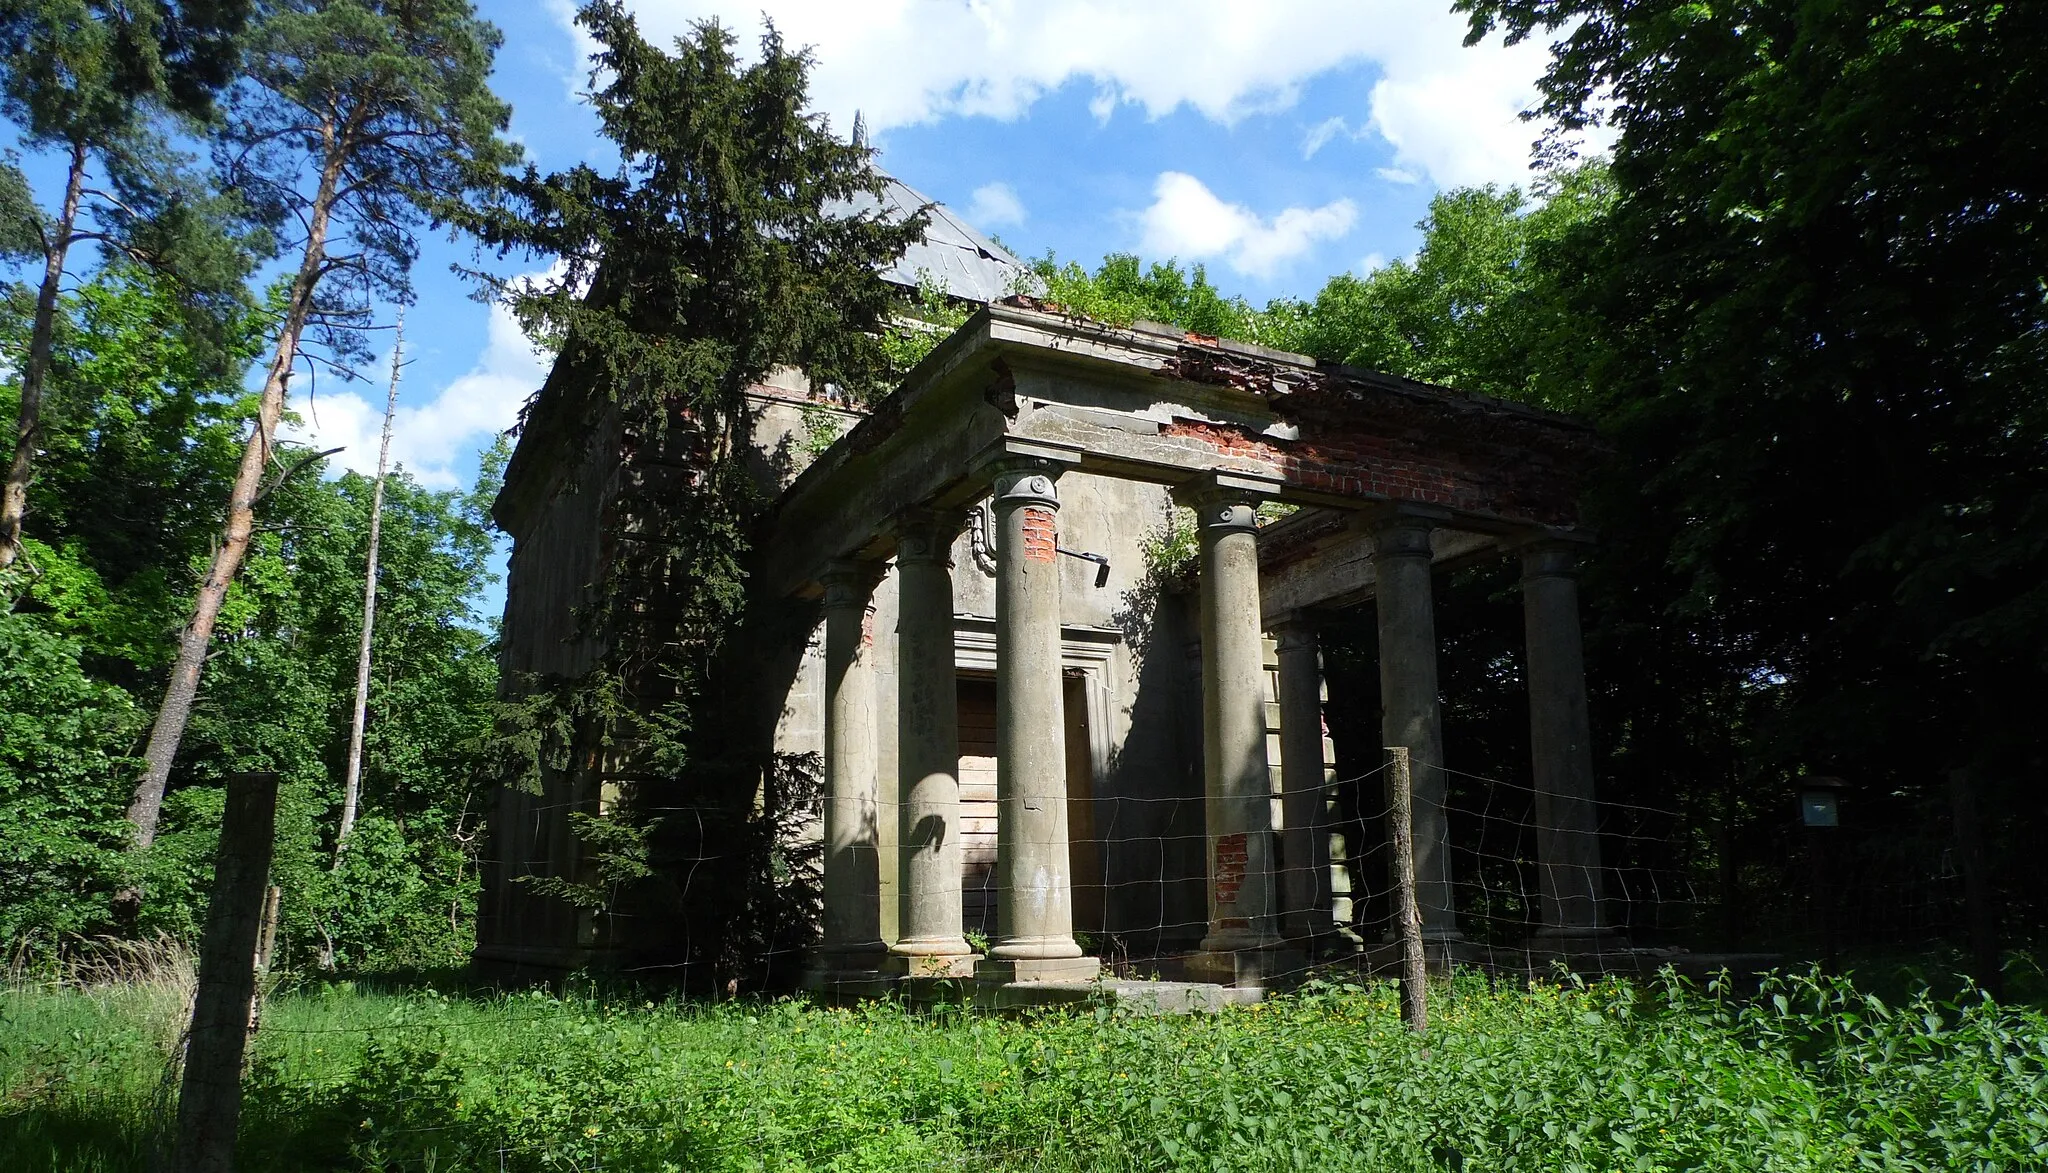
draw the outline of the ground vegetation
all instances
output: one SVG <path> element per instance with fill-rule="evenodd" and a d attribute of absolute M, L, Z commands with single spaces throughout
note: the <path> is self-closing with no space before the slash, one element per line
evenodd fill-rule
<path fill-rule="evenodd" d="M 1836 978 L 1774 978 L 1757 991 L 1667 984 L 1497 988 L 1471 978 L 1439 991 L 1427 1039 L 1401 1026 L 1393 987 L 1322 986 L 1251 1009 L 1191 1018 L 1133 1017 L 1104 1008 L 1000 1018 L 956 1009 L 914 1014 L 887 1003 L 838 1012 L 791 1002 L 668 1003 L 613 996 L 378 994 L 328 987 L 274 998 L 256 1048 L 244 1114 L 243 1162 L 268 1169 L 613 1170 L 729 1169 L 1426 1170 L 2017 1170 L 2048 1160 L 2048 1068 L 2040 1013 L 1996 1005 L 1977 992 L 1883 1000 Z M 10 1168 L 101 1173 L 143 1169 L 165 1041 L 146 990 L 16 990 L 0 1033 L 0 1153 Z"/>

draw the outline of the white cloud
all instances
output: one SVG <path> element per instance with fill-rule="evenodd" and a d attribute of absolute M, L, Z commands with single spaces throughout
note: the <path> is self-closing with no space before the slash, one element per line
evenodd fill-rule
<path fill-rule="evenodd" d="M 985 230 L 992 226 L 1003 225 L 1022 225 L 1026 219 L 1026 209 L 1012 187 L 1006 183 L 997 182 L 981 186 L 974 191 L 964 216 L 969 224 Z"/>
<path fill-rule="evenodd" d="M 646 33 L 659 43 L 685 32 L 693 20 L 716 16 L 750 46 L 759 35 L 763 7 L 791 44 L 816 49 L 812 98 L 844 130 L 859 110 L 876 133 L 958 114 L 1016 119 L 1042 96 L 1074 80 L 1087 81 L 1095 91 L 1089 108 L 1100 120 L 1131 104 L 1155 118 L 1184 106 L 1226 125 L 1248 114 L 1292 108 L 1305 82 L 1332 69 L 1370 64 L 1383 74 L 1357 124 L 1395 147 L 1398 164 L 1443 185 L 1489 181 L 1524 182 L 1535 128 L 1516 117 L 1534 101 L 1536 80 L 1548 60 L 1540 37 L 1508 49 L 1495 38 L 1469 49 L 1462 47 L 1467 22 L 1439 0 L 1180 0 L 876 0 L 629 0 Z"/>
<path fill-rule="evenodd" d="M 1287 262 L 1306 254 L 1315 242 L 1341 237 L 1350 231 L 1356 219 L 1356 205 L 1344 198 L 1317 208 L 1289 207 L 1268 221 L 1244 206 L 1223 201 L 1195 177 L 1179 172 L 1164 172 L 1155 181 L 1154 202 L 1138 215 L 1143 234 L 1142 250 L 1149 255 L 1194 260 L 1221 258 L 1241 274 L 1268 277 Z"/>
<path fill-rule="evenodd" d="M 1357 268 L 1357 272 L 1362 275 L 1368 275 L 1387 266 L 1387 259 L 1383 253 L 1376 251 L 1368 254 L 1359 261 Z"/>
<path fill-rule="evenodd" d="M 1391 183 L 1402 185 L 1412 185 L 1420 182 L 1421 177 L 1410 171 L 1399 168 L 1377 168 L 1375 173 L 1381 178 Z"/>
<path fill-rule="evenodd" d="M 1332 116 L 1312 128 L 1304 140 L 1302 151 L 1304 160 L 1310 159 L 1338 135 L 1350 133 L 1346 120 L 1340 116 Z"/>
<path fill-rule="evenodd" d="M 514 317 L 496 304 L 490 310 L 486 344 L 472 369 L 452 381 L 426 402 L 407 406 L 404 382 L 394 424 L 392 463 L 404 466 L 423 486 L 440 489 L 461 486 L 456 466 L 487 443 L 489 437 L 512 426 L 524 401 L 537 389 L 547 373 L 548 360 L 531 346 Z M 372 366 L 376 391 L 365 394 L 360 383 L 341 393 L 316 394 L 310 402 L 293 402 L 302 422 L 281 429 L 282 438 L 318 449 L 345 448 L 330 460 L 330 468 L 373 475 L 377 464 L 389 354 Z"/>

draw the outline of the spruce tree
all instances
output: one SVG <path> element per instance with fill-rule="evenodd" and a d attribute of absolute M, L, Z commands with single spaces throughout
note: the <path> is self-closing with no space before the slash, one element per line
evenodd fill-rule
<path fill-rule="evenodd" d="M 340 362 L 363 355 L 372 304 L 410 299 L 408 276 L 422 230 L 447 223 L 494 188 L 518 153 L 502 136 L 510 111 L 487 87 L 499 35 L 465 0 L 293 0 L 275 5 L 252 32 L 245 78 L 230 92 L 225 129 L 218 139 L 218 165 L 228 180 L 262 201 L 276 222 L 297 229 L 298 263 L 285 288 L 259 404 L 228 503 L 223 532 L 181 637 L 128 814 L 136 847 L 148 847 L 154 836 L 165 786 L 195 699 L 217 615 L 249 546 L 268 471 L 277 460 L 275 437 L 293 373 L 302 361 Z M 307 350 L 309 332 L 323 354 Z"/>
<path fill-rule="evenodd" d="M 879 335 L 902 303 L 879 273 L 924 232 L 924 214 L 892 220 L 876 211 L 886 181 L 857 132 L 844 139 L 806 105 L 809 57 L 789 50 L 771 26 L 753 62 L 736 57 L 734 36 L 713 22 L 698 23 L 667 52 L 647 41 L 618 0 L 594 0 L 576 18 L 595 40 L 591 100 L 621 163 L 608 173 L 586 165 L 546 176 L 531 170 L 510 185 L 510 200 L 481 225 L 486 241 L 561 259 L 557 275 L 543 284 L 499 284 L 532 332 L 561 342 L 556 374 L 527 414 L 528 443 L 549 444 L 550 434 L 573 435 L 615 409 L 643 450 L 656 448 L 690 472 L 621 506 L 635 536 L 604 571 L 602 604 L 589 619 L 611 652 L 582 686 L 601 698 L 602 738 L 629 737 L 643 771 L 671 779 L 688 769 L 700 812 L 719 806 L 711 774 L 691 743 L 708 673 L 741 609 L 750 526 L 761 501 L 743 462 L 749 433 L 743 392 L 782 365 L 803 368 L 815 384 L 865 390 L 878 386 L 889 368 Z M 722 867 L 747 849 L 707 816 L 671 820 L 689 840 L 667 849 L 731 906 L 744 877 Z M 631 836 L 633 826 L 584 827 L 601 839 L 598 857 L 641 857 L 601 847 Z M 734 924 L 739 910 L 693 907 L 690 913 Z M 692 935 L 692 952 L 716 950 L 721 932 Z"/>

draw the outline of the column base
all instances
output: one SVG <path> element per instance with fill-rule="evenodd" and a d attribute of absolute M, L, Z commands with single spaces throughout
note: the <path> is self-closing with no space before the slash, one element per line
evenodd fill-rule
<path fill-rule="evenodd" d="M 1242 949 L 1203 949 L 1187 956 L 1182 962 L 1187 975 L 1195 981 L 1216 983 L 1228 987 L 1262 989 L 1279 979 L 1304 973 L 1308 966 L 1307 955 L 1299 949 L 1276 945 Z"/>
<path fill-rule="evenodd" d="M 1285 948 L 1299 951 L 1313 959 L 1335 952 L 1352 953 L 1357 951 L 1359 940 L 1356 933 L 1347 925 L 1332 920 L 1325 923 L 1291 925 L 1286 928 L 1283 944 Z"/>
<path fill-rule="evenodd" d="M 1495 952 L 1490 947 L 1468 940 L 1461 934 L 1425 935 L 1422 943 L 1426 970 L 1432 976 L 1448 976 L 1457 967 L 1484 967 Z M 1403 945 L 1397 940 L 1381 942 L 1365 950 L 1363 955 L 1367 972 L 1377 976 L 1392 977 L 1400 975 L 1404 962 Z"/>
<path fill-rule="evenodd" d="M 821 951 L 812 957 L 800 980 L 800 988 L 833 999 L 855 999 L 879 996 L 888 993 L 898 979 L 884 969 L 890 955 L 882 948 L 848 951 Z"/>
<path fill-rule="evenodd" d="M 975 982 L 984 985 L 1003 985 L 1038 982 L 1084 982 L 1096 980 L 1104 973 L 1100 959 L 1092 956 L 1069 958 L 1009 958 L 989 957 L 975 963 L 972 972 Z"/>
<path fill-rule="evenodd" d="M 951 955 L 923 954 L 891 954 L 882 964 L 883 972 L 905 979 L 964 979 L 973 977 L 982 955 L 969 952 Z"/>
<path fill-rule="evenodd" d="M 1566 958 L 1628 953 L 1634 948 L 1632 942 L 1625 932 L 1592 928 L 1568 927 L 1538 930 L 1524 941 L 1524 949 L 1533 954 Z"/>

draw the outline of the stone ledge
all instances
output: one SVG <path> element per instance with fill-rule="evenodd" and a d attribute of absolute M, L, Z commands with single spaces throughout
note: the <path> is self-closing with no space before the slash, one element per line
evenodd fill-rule
<path fill-rule="evenodd" d="M 1084 956 L 1075 958 L 986 958 L 974 964 L 973 977 L 979 983 L 994 985 L 1049 982 L 1093 982 L 1103 973 L 1103 965 L 1098 957 Z"/>
<path fill-rule="evenodd" d="M 800 988 L 829 1002 L 854 1001 L 885 996 L 894 991 L 901 977 L 878 968 L 854 969 L 833 969 L 815 968 L 804 971 L 800 983 Z"/>
<path fill-rule="evenodd" d="M 907 955 L 893 954 L 880 965 L 883 972 L 910 980 L 929 979 L 961 979 L 973 977 L 978 963 L 982 961 L 982 954 L 950 955 Z"/>
<path fill-rule="evenodd" d="M 1264 991 L 1256 988 L 1229 988 L 1214 983 L 1103 979 L 1095 980 L 1053 980 L 976 985 L 975 1004 L 987 1009 L 1008 1010 L 1042 1007 L 1108 1004 L 1140 1016 L 1182 1015 L 1220 1012 L 1229 1007 L 1253 1004 L 1263 999 Z"/>
<path fill-rule="evenodd" d="M 1302 974 L 1308 967 L 1307 956 L 1298 950 L 1286 948 L 1235 950 L 1207 950 L 1191 953 L 1183 959 L 1182 966 L 1189 977 L 1198 981 L 1245 989 L 1262 989 L 1276 980 Z"/>

